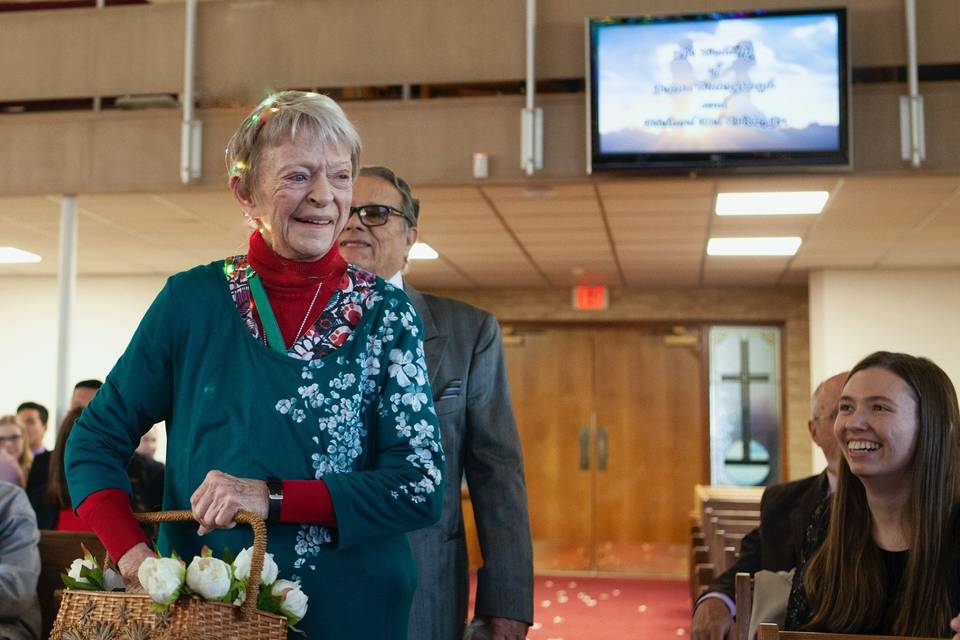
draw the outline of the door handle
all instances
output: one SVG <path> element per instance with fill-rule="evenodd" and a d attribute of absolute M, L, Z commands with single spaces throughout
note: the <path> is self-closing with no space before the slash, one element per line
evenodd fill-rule
<path fill-rule="evenodd" d="M 580 470 L 589 470 L 589 442 L 590 438 L 589 431 L 589 427 L 584 426 L 580 428 L 579 437 L 579 448 L 580 446 L 579 467 Z"/>
<path fill-rule="evenodd" d="M 608 435 L 607 430 L 603 427 L 598 427 L 597 434 L 598 471 L 607 471 L 608 445 Z"/>

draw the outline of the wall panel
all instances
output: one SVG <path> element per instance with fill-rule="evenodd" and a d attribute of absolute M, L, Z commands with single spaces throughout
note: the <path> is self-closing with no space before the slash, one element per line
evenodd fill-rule
<path fill-rule="evenodd" d="M 76 192 L 179 190 L 179 113 L 175 110 L 147 110 L 131 112 L 29 114 L 0 117 L 0 145 L 17 162 L 8 164 L 0 178 L 0 196 Z M 490 155 L 490 183 L 528 180 L 520 167 L 520 114 L 524 100 L 518 96 L 480 98 L 454 98 L 408 101 L 343 102 L 343 106 L 364 139 L 363 163 L 392 165 L 413 184 L 472 184 L 472 153 L 482 151 Z M 857 171 L 907 171 L 907 165 L 900 160 L 898 97 L 906 89 L 901 84 L 858 86 L 854 92 L 854 163 Z M 540 100 L 545 112 L 544 168 L 534 180 L 586 178 L 584 95 L 543 95 Z M 960 82 L 922 83 L 926 104 L 927 157 L 923 171 L 960 171 Z M 196 114 L 204 123 L 203 174 L 199 187 L 224 185 L 223 147 L 246 112 L 240 109 L 200 109 Z"/>
<path fill-rule="evenodd" d="M 168 92 L 179 93 L 182 82 L 184 13 L 182 4 L 174 4 L 47 11 L 7 12 L 0 14 L 0 60 L 4 61 L 3 81 L 0 85 L 0 101 L 68 98 Z"/>
<path fill-rule="evenodd" d="M 268 88 L 363 86 L 367 85 L 517 80 L 524 77 L 525 3 L 519 0 L 234 0 L 199 4 L 197 72 L 199 99 L 209 106 L 228 106 L 239 101 L 256 101 Z M 5 69 L 5 80 L 0 86 L 0 101 L 179 91 L 182 82 L 183 2 L 172 2 L 145 6 L 11 13 L 0 15 L 0 59 L 18 61 Z M 542 78 L 575 78 L 584 76 L 584 18 L 588 16 L 754 9 L 758 4 L 770 9 L 837 5 L 836 0 L 686 0 L 540 0 L 538 10 L 537 73 Z M 902 0 L 847 0 L 851 18 L 851 54 L 854 67 L 903 65 L 905 58 Z M 960 62 L 960 4 L 952 0 L 925 0 L 918 4 L 919 58 L 921 64 Z"/>

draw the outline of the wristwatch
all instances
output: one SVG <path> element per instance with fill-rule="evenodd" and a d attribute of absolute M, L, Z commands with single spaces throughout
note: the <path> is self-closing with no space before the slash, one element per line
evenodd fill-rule
<path fill-rule="evenodd" d="M 267 522 L 275 523 L 280 521 L 280 515 L 283 498 L 282 481 L 275 477 L 269 477 L 265 479 L 269 494 L 269 504 Z"/>

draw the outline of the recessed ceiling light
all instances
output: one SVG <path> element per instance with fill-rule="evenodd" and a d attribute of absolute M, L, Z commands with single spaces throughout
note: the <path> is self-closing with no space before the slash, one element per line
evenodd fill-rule
<path fill-rule="evenodd" d="M 710 238 L 707 247 L 707 254 L 711 256 L 793 256 L 801 245 L 801 237 L 742 237 L 740 238 Z"/>
<path fill-rule="evenodd" d="M 0 263 L 12 264 L 15 263 L 36 263 L 42 260 L 41 256 L 36 254 L 13 247 L 7 246 L 0 246 Z"/>
<path fill-rule="evenodd" d="M 791 191 L 789 192 L 740 192 L 718 193 L 716 200 L 715 213 L 720 216 L 749 215 L 784 215 L 821 214 L 829 196 L 829 191 Z"/>
<path fill-rule="evenodd" d="M 417 242 L 412 247 L 408 256 L 410 260 L 432 260 L 437 259 L 439 254 L 431 247 L 427 243 Z"/>

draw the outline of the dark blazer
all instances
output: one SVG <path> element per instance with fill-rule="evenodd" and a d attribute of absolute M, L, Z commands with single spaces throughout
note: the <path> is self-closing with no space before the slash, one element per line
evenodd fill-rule
<path fill-rule="evenodd" d="M 761 501 L 761 526 L 747 534 L 741 542 L 740 555 L 734 564 L 712 582 L 707 592 L 721 592 L 735 599 L 735 573 L 742 572 L 753 574 L 760 570 L 779 571 L 788 571 L 796 566 L 803 546 L 805 532 L 815 508 L 829 496 L 829 483 L 825 471 L 820 474 L 792 482 L 770 486 L 764 491 Z"/>
<path fill-rule="evenodd" d="M 446 460 L 443 515 L 436 525 L 410 533 L 410 540 L 418 566 L 418 587 L 412 605 L 409 638 L 419 640 L 461 640 L 466 619 L 469 587 L 468 564 L 461 504 L 461 478 L 465 475 L 471 497 L 484 563 L 479 570 L 475 610 L 477 616 L 509 618 L 533 623 L 533 576 L 532 551 L 521 448 L 512 409 L 499 326 L 493 315 L 459 301 L 420 293 L 405 283 L 405 290 L 423 323 L 425 351 Z"/>

